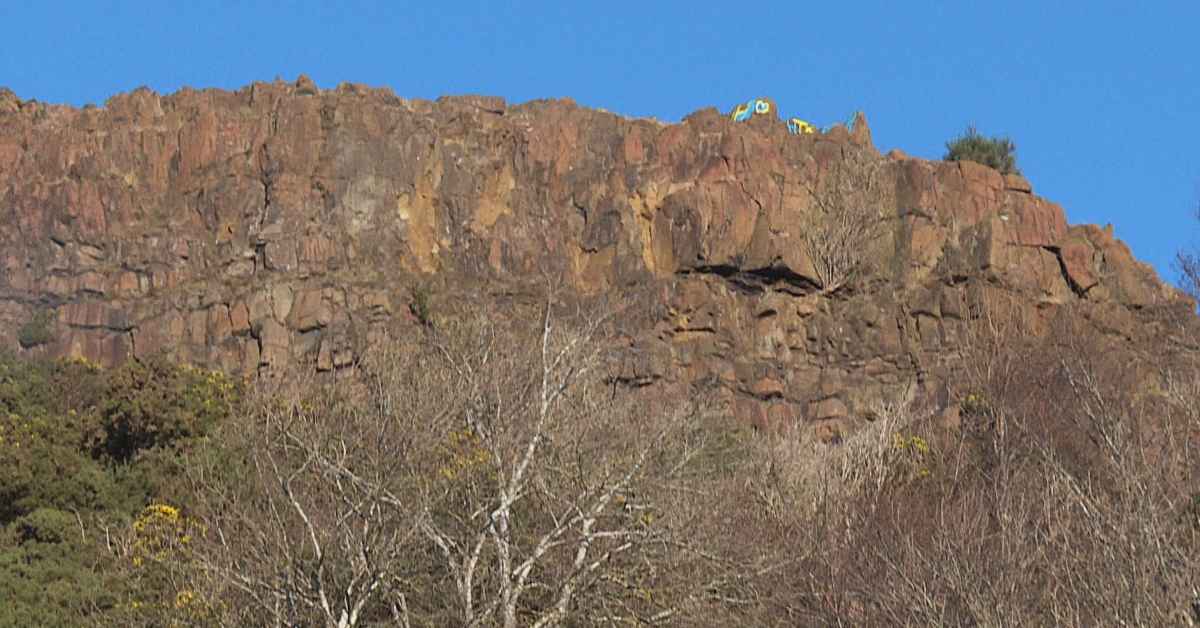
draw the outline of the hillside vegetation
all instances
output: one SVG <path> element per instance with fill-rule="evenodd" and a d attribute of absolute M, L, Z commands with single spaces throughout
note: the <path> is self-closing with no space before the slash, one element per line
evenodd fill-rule
<path fill-rule="evenodd" d="M 34 360 L 24 363 L 8 353 L 0 357 L 0 537 L 0 626 L 66 626 L 127 622 L 128 616 L 159 615 L 175 611 L 187 589 L 177 588 L 172 569 L 159 569 L 160 558 L 193 543 L 178 507 L 193 503 L 182 473 L 190 452 L 201 445 L 208 430 L 229 418 L 239 388 L 222 374 L 191 369 L 155 359 L 106 372 L 85 360 Z"/>
<path fill-rule="evenodd" d="M 989 334 L 969 339 L 970 358 L 951 388 L 953 422 L 934 421 L 928 407 L 879 407 L 873 420 L 838 444 L 738 429 L 727 422 L 720 400 L 701 385 L 686 406 L 671 406 L 605 377 L 619 339 L 619 319 L 600 302 L 565 317 L 549 308 L 506 315 L 527 325 L 514 329 L 470 313 L 445 313 L 414 337 L 382 343 L 357 369 L 326 379 L 258 386 L 244 395 L 221 376 L 154 361 L 106 372 L 80 361 L 3 361 L 3 522 L 0 625 L 250 626 L 915 625 L 1192 625 L 1197 619 L 1193 586 L 1200 567 L 1200 498 L 1197 493 L 1200 380 L 1189 364 L 1159 364 L 1165 387 L 1139 389 L 1121 346 L 1087 332 L 1068 311 L 1060 315 L 1042 338 L 1022 321 L 984 314 Z"/>

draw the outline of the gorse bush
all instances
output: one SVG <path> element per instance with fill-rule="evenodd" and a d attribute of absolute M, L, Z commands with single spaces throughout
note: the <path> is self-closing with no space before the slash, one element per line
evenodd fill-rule
<path fill-rule="evenodd" d="M 1007 137 L 988 137 L 980 134 L 973 125 L 968 125 L 965 134 L 946 144 L 947 152 L 943 159 L 947 161 L 970 161 L 988 166 L 1004 174 L 1021 174 L 1016 164 L 1016 145 Z"/>
<path fill-rule="evenodd" d="M 168 362 L 161 358 L 152 358 L 144 362 L 132 362 L 108 376 L 107 394 L 100 404 L 99 437 L 96 450 L 118 461 L 127 460 L 139 451 L 201 435 L 229 414 L 236 391 L 235 383 L 220 372 L 199 370 Z"/>
<path fill-rule="evenodd" d="M 230 414 L 239 388 L 221 374 L 182 367 L 158 358 L 106 371 L 83 359 L 21 361 L 10 353 L 0 352 L 0 626 L 146 625 L 145 609 L 154 609 L 154 617 L 194 617 L 206 602 L 171 584 L 187 561 L 172 561 L 165 567 L 155 562 L 166 550 L 189 547 L 198 526 L 166 501 L 179 502 L 173 487 L 178 485 L 181 453 Z M 190 620 L 169 625 L 198 625 Z"/>

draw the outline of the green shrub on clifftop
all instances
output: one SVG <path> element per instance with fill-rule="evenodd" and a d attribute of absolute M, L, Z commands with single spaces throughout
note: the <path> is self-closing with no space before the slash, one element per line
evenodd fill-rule
<path fill-rule="evenodd" d="M 1004 174 L 1021 174 L 1016 164 L 1016 145 L 1007 137 L 988 137 L 980 134 L 973 125 L 968 125 L 965 134 L 946 144 L 947 152 L 943 159 L 947 161 L 969 161 L 986 165 Z"/>

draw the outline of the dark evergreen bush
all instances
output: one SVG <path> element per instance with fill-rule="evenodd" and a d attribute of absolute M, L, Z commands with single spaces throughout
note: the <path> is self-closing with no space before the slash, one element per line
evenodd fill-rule
<path fill-rule="evenodd" d="M 206 610 L 192 591 L 174 588 L 161 576 L 164 569 L 187 570 L 192 564 L 180 560 L 150 565 L 130 542 L 132 531 L 142 532 L 132 520 L 138 512 L 180 513 L 180 509 L 165 502 L 187 506 L 188 494 L 180 470 L 182 452 L 229 415 L 241 388 L 222 374 L 175 365 L 158 356 L 105 371 L 87 360 L 37 357 L 26 362 L 10 352 L 0 351 L 0 628 L 11 626 L 208 625 L 197 620 Z"/>
<path fill-rule="evenodd" d="M 943 159 L 947 161 L 969 161 L 986 165 L 1004 174 L 1021 174 L 1016 164 L 1016 145 L 1007 137 L 988 137 L 980 134 L 973 125 L 968 125 L 965 134 L 946 144 L 947 152 Z"/>
<path fill-rule="evenodd" d="M 40 345 L 52 343 L 56 341 L 56 336 L 49 327 L 49 322 L 44 316 L 39 315 L 21 327 L 19 331 L 19 335 L 18 339 L 21 346 L 26 349 Z"/>

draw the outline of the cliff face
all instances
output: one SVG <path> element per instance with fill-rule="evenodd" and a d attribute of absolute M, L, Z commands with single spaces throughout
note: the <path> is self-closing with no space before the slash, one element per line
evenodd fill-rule
<path fill-rule="evenodd" d="M 673 126 L 580 108 L 568 99 L 509 106 L 494 97 L 447 97 L 431 103 L 353 85 L 322 91 L 303 78 L 296 83 L 255 84 L 235 92 L 185 90 L 163 98 L 145 89 L 111 99 L 102 109 L 41 105 L 0 91 L 0 344 L 18 350 L 20 328 L 36 318 L 46 320 L 57 341 L 27 350 L 81 356 L 109 365 L 162 350 L 184 362 L 246 374 L 303 362 L 325 371 L 348 366 L 385 329 L 397 334 L 417 323 L 408 309 L 413 286 L 429 287 L 437 299 L 489 299 L 535 291 L 556 277 L 573 291 L 636 300 L 639 313 L 615 379 L 631 385 L 713 383 L 726 392 L 739 419 L 759 425 L 805 424 L 832 435 L 867 415 L 870 406 L 932 390 L 960 358 L 964 339 L 983 323 L 980 313 L 1001 303 L 1042 321 L 1069 307 L 1106 332 L 1139 346 L 1191 333 L 1193 303 L 1159 280 L 1108 228 L 1067 225 L 1062 208 L 1033 194 L 1027 181 L 972 163 L 933 162 L 874 151 L 865 118 L 823 134 L 793 135 L 773 113 L 737 123 L 708 108 Z M 847 224 L 839 218 L 866 207 L 868 221 Z"/>

